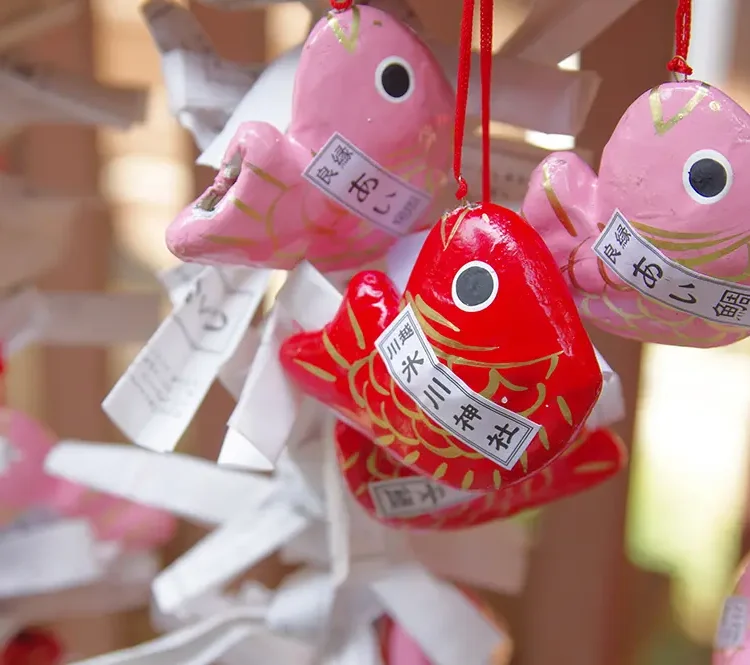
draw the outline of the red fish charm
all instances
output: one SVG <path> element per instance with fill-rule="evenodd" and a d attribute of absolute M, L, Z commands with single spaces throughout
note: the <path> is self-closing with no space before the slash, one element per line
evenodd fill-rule
<path fill-rule="evenodd" d="M 594 352 L 560 272 L 538 233 L 514 212 L 493 204 L 482 204 L 458 209 L 443 216 L 427 237 L 402 298 L 386 274 L 373 271 L 359 273 L 350 282 L 337 315 L 323 330 L 292 335 L 281 348 L 281 364 L 302 390 L 332 408 L 406 467 L 457 489 L 482 492 L 501 489 L 518 482 L 547 465 L 573 441 L 594 405 L 602 388 L 602 377 Z"/>
<path fill-rule="evenodd" d="M 15 635 L 4 647 L 0 655 L 0 665 L 59 665 L 63 659 L 63 649 L 55 635 L 51 632 L 40 628 L 28 628 Z"/>
<path fill-rule="evenodd" d="M 572 444 L 547 467 L 531 475 L 523 482 L 504 490 L 482 493 L 457 492 L 420 475 L 397 463 L 378 446 L 346 424 L 338 422 L 335 433 L 339 465 L 350 491 L 368 514 L 388 525 L 413 529 L 453 530 L 477 526 L 490 521 L 511 517 L 522 512 L 595 487 L 615 475 L 627 462 L 627 450 L 618 436 L 608 429 L 583 430 Z"/>

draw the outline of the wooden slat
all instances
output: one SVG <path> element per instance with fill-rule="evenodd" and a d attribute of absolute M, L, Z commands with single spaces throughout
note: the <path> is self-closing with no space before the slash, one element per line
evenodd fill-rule
<path fill-rule="evenodd" d="M 520 664 L 530 665 L 625 665 L 627 656 L 623 640 L 631 635 L 626 608 L 624 537 L 628 474 L 623 472 L 617 479 L 594 491 L 553 505 L 542 515 L 536 550 L 533 554 L 525 601 L 523 634 L 519 638 Z M 594 152 L 596 164 L 602 149 L 623 112 L 643 92 L 666 78 L 665 66 L 671 55 L 674 24 L 674 3 L 645 2 L 637 5 L 582 53 L 582 69 L 598 70 L 604 81 L 585 130 L 579 138 L 579 145 Z M 596 332 L 591 338 L 621 377 L 629 415 L 616 429 L 627 442 L 632 441 L 641 351 L 639 344 Z"/>
<path fill-rule="evenodd" d="M 37 389 L 40 395 L 41 417 L 62 437 L 105 440 L 113 435 L 112 428 L 99 406 L 107 388 L 107 351 L 103 349 L 71 348 L 46 348 L 41 351 L 41 376 Z M 21 169 L 31 185 L 67 193 L 93 196 L 97 193 L 99 164 L 95 129 L 83 127 L 38 127 L 27 131 L 21 141 Z M 69 252 L 55 271 L 40 282 L 45 289 L 105 290 L 108 282 L 111 232 L 106 213 L 101 209 L 90 208 L 81 212 L 73 227 L 74 240 Z M 93 61 L 92 26 L 89 12 L 83 12 L 80 18 L 64 27 L 46 34 L 28 47 L 27 54 L 31 57 L 80 74 L 91 75 Z M 121 639 L 120 628 L 113 617 L 93 617 L 88 623 L 72 622 L 60 625 L 63 636 L 76 654 L 97 654 L 119 646 Z"/>

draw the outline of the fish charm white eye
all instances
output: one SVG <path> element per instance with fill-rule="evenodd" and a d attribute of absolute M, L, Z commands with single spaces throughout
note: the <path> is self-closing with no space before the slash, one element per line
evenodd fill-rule
<path fill-rule="evenodd" d="M 715 150 L 706 149 L 695 152 L 686 162 L 683 171 L 683 184 L 688 195 L 697 202 L 704 205 L 708 205 L 718 202 L 726 196 L 733 184 L 733 170 L 727 158 Z"/>
<path fill-rule="evenodd" d="M 497 296 L 499 285 L 498 276 L 492 267 L 482 261 L 472 261 L 465 264 L 457 271 L 452 284 L 452 298 L 455 305 L 464 312 L 478 312 L 490 306 Z"/>
<path fill-rule="evenodd" d="M 403 103 L 413 94 L 415 87 L 415 77 L 412 67 L 402 58 L 394 56 L 383 59 L 375 71 L 375 86 L 382 97 L 387 101 L 394 103 Z"/>

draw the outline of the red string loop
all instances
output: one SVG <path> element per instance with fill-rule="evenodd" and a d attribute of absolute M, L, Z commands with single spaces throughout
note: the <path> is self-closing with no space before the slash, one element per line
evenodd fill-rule
<path fill-rule="evenodd" d="M 481 83 L 481 115 L 482 137 L 482 201 L 488 204 L 491 200 L 491 178 L 490 157 L 491 153 L 490 130 L 491 106 L 492 50 L 494 15 L 494 0 L 480 0 L 480 61 Z"/>
<path fill-rule="evenodd" d="M 456 91 L 456 100 L 454 130 L 454 156 L 453 167 L 454 177 L 458 185 L 456 197 L 459 201 L 465 199 L 468 193 L 468 187 L 462 175 L 462 154 L 470 80 L 474 9 L 475 5 L 474 0 L 464 0 L 463 5 L 460 32 L 459 55 Z"/>
<path fill-rule="evenodd" d="M 689 65 L 687 61 L 691 35 L 692 7 L 692 0 L 679 0 L 675 20 L 675 55 L 670 61 L 667 66 L 668 71 L 686 76 L 692 75 L 693 70 Z"/>
<path fill-rule="evenodd" d="M 454 153 L 453 170 L 455 179 L 458 185 L 456 196 L 457 200 L 464 200 L 468 193 L 468 186 L 462 174 L 462 155 L 471 73 L 472 45 L 475 0 L 464 0 L 463 5 L 460 35 L 454 134 Z M 491 198 L 490 138 L 490 101 L 492 66 L 492 49 L 494 14 L 494 0 L 480 0 L 480 63 L 481 97 L 482 151 L 482 201 L 489 202 Z"/>
<path fill-rule="evenodd" d="M 332 9 L 338 11 L 342 11 L 350 9 L 354 5 L 354 0 L 330 0 L 330 5 Z"/>

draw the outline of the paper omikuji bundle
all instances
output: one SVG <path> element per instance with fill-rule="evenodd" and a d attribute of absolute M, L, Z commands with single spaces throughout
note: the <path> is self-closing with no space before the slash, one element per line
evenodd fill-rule
<path fill-rule="evenodd" d="M 112 613 L 149 604 L 157 639 L 77 663 L 89 665 L 272 665 L 510 665 L 515 639 L 503 618 L 475 590 L 519 594 L 525 581 L 530 532 L 514 517 L 600 486 L 627 467 L 629 445 L 616 431 L 626 412 L 619 377 L 591 341 L 585 323 L 636 341 L 706 348 L 746 338 L 750 289 L 741 195 L 748 115 L 737 103 L 712 86 L 688 78 L 689 0 L 679 1 L 677 52 L 668 69 L 686 80 L 659 82 L 625 111 L 594 173 L 584 152 L 556 153 L 492 137 L 491 120 L 572 136 L 582 128 L 600 81 L 591 72 L 563 72 L 555 64 L 595 38 L 576 25 L 587 11 L 596 33 L 634 3 L 623 0 L 607 19 L 587 0 L 571 3 L 568 31 L 545 52 L 542 31 L 525 24 L 493 55 L 493 1 L 479 0 L 479 54 L 472 53 L 474 1 L 464 0 L 457 50 L 434 41 L 407 2 L 331 0 L 328 7 L 310 1 L 312 23 L 306 41 L 268 64 L 223 60 L 191 11 L 170 0 L 147 0 L 141 11 L 159 52 L 171 111 L 203 151 L 198 162 L 216 170 L 212 184 L 170 222 L 164 239 L 177 264 L 157 276 L 173 308 L 163 319 L 158 295 L 45 293 L 26 284 L 57 261 L 58 242 L 32 262 L 19 261 L 23 248 L 38 243 L 47 208 L 37 206 L 24 233 L 0 212 L 0 235 L 10 238 L 0 282 L 11 290 L 0 302 L 0 340 L 6 361 L 31 343 L 104 346 L 146 342 L 101 405 L 127 441 L 126 445 L 57 438 L 44 424 L 5 403 L 0 404 L 0 582 L 2 665 L 75 660 L 41 624 L 64 617 Z M 16 104 L 39 97 L 40 119 L 125 125 L 138 119 L 145 101 L 141 90 L 111 90 L 44 70 L 7 63 L 4 78 Z M 236 400 L 216 462 L 175 452 L 202 402 L 216 381 Z M 734 595 L 727 600 L 717 639 L 715 665 L 745 662 L 750 602 L 743 567 Z M 179 518 L 210 532 L 164 568 L 155 554 L 173 535 Z M 253 568 L 271 555 L 294 570 L 271 588 L 252 579 Z M 2 176 L 19 205 L 44 199 Z M 250 1 L 207 3 L 238 11 L 265 3 Z M 91 202 L 49 197 L 68 212 Z M 476 118 L 482 132 L 465 139 Z"/>

